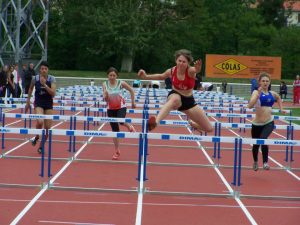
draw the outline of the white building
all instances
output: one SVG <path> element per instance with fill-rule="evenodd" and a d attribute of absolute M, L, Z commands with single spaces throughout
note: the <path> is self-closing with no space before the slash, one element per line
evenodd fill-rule
<path fill-rule="evenodd" d="M 289 4 L 289 2 L 285 2 L 284 5 L 285 9 L 288 11 L 290 8 L 291 10 L 291 14 L 287 19 L 287 25 L 290 26 L 294 25 L 295 26 L 299 26 L 300 28 L 300 1 L 296 1 L 292 4 Z"/>

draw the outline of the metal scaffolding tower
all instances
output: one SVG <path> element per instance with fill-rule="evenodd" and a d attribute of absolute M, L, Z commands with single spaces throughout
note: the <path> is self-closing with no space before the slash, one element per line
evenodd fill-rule
<path fill-rule="evenodd" d="M 13 64 L 18 63 L 21 70 L 21 64 L 27 64 L 32 61 L 36 66 L 39 66 L 40 62 L 47 59 L 48 22 L 49 12 L 49 0 L 0 0 L 0 63 L 3 67 L 4 64 Z"/>

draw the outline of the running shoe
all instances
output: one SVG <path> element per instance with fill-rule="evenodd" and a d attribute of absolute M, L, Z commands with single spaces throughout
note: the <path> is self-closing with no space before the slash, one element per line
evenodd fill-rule
<path fill-rule="evenodd" d="M 112 158 L 112 160 L 118 160 L 120 156 L 120 152 L 115 152 L 115 153 Z"/>
<path fill-rule="evenodd" d="M 154 129 L 157 125 L 156 121 L 156 117 L 155 116 L 151 116 L 148 121 L 148 130 L 150 131 Z"/>
<path fill-rule="evenodd" d="M 195 122 L 190 119 L 189 118 L 188 122 L 190 125 L 192 129 L 192 130 L 197 131 L 199 132 L 201 136 L 203 135 L 202 131 L 198 129 Z"/>
<path fill-rule="evenodd" d="M 39 147 L 37 151 L 37 152 L 41 154 L 42 152 L 42 147 Z"/>
<path fill-rule="evenodd" d="M 39 138 L 37 138 L 35 137 L 31 142 L 33 147 L 34 146 L 36 145 Z"/>
<path fill-rule="evenodd" d="M 253 170 L 256 171 L 257 171 L 259 167 L 258 166 L 258 162 L 254 162 L 253 165 Z"/>
<path fill-rule="evenodd" d="M 266 162 L 263 164 L 263 169 L 265 170 L 269 170 L 270 168 L 269 164 Z"/>
<path fill-rule="evenodd" d="M 133 133 L 137 132 L 136 131 L 133 125 L 130 125 L 129 131 Z"/>

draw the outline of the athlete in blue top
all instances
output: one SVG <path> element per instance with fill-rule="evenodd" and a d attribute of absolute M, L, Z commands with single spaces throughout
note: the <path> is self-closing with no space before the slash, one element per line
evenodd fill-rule
<path fill-rule="evenodd" d="M 275 101 L 277 101 L 279 108 L 283 114 L 287 113 L 283 109 L 282 101 L 280 97 L 276 92 L 272 91 L 267 91 L 270 84 L 270 75 L 264 72 L 262 72 L 259 77 L 258 82 L 259 80 L 259 88 L 253 91 L 251 98 L 248 105 L 249 108 L 255 108 L 255 117 L 252 122 L 252 127 L 251 132 L 252 138 L 263 139 L 267 139 L 272 132 L 274 128 L 274 123 L 272 113 L 272 107 Z M 271 169 L 268 163 L 268 145 L 261 145 L 261 148 L 263 160 L 263 169 L 267 170 Z M 254 171 L 258 171 L 258 157 L 259 145 L 253 145 L 252 151 L 253 155 L 254 162 L 253 167 Z"/>
<path fill-rule="evenodd" d="M 26 114 L 30 106 L 30 99 L 35 86 L 35 99 L 34 103 L 35 113 L 38 114 L 53 115 L 53 98 L 56 92 L 56 81 L 53 76 L 48 74 L 49 66 L 47 62 L 43 61 L 40 66 L 40 73 L 32 78 L 28 93 L 28 96 L 25 108 L 25 112 Z M 36 129 L 42 129 L 43 125 L 46 130 L 45 141 L 47 140 L 48 136 L 48 129 L 51 129 L 52 120 L 46 118 L 45 121 L 41 120 L 37 120 L 36 125 Z M 39 138 L 38 134 L 32 141 L 32 145 L 35 146 Z M 40 144 L 38 151 L 40 154 L 42 149 Z"/>

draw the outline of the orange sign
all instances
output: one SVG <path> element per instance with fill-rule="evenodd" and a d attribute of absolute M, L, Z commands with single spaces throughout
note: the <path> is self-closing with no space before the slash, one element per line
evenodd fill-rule
<path fill-rule="evenodd" d="M 254 56 L 247 56 L 225 55 L 218 55 L 206 54 L 206 77 L 215 78 L 248 78 L 250 79 L 258 76 L 262 72 L 266 72 L 270 75 L 272 79 L 279 80 L 281 79 L 281 57 L 276 57 Z"/>

